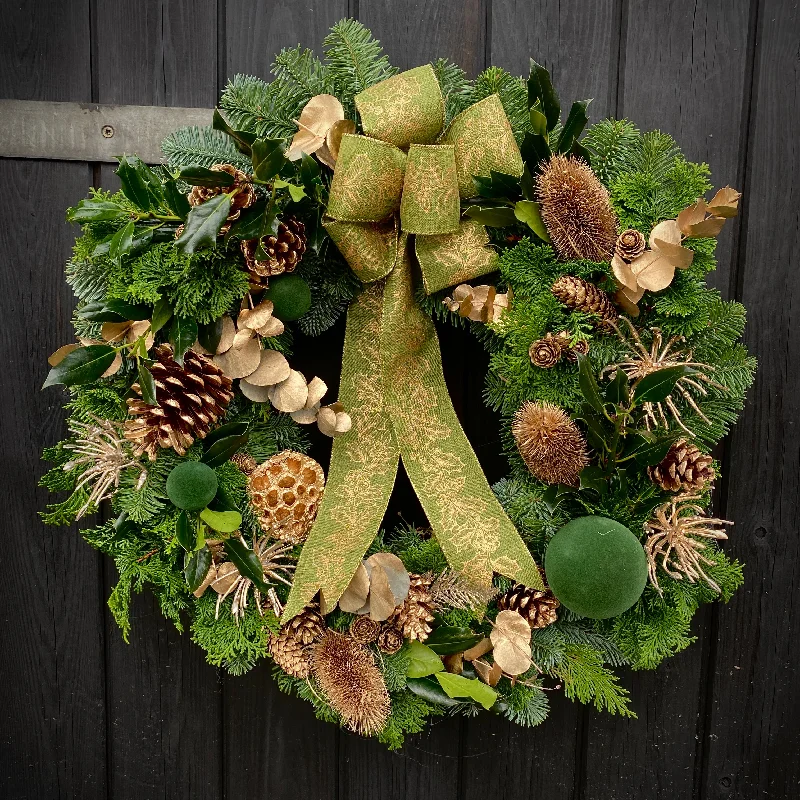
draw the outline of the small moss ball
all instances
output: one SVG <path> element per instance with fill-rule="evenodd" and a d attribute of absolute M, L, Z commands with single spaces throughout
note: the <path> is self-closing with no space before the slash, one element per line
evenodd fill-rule
<path fill-rule="evenodd" d="M 311 308 L 311 293 L 308 283 L 298 275 L 287 274 L 274 278 L 270 278 L 268 288 L 263 298 L 274 302 L 274 316 L 284 322 L 290 322 L 299 319 Z"/>
<path fill-rule="evenodd" d="M 171 471 L 167 479 L 166 486 L 167 495 L 172 503 L 178 508 L 188 511 L 198 511 L 204 509 L 215 497 L 218 487 L 217 477 L 213 469 L 205 464 L 199 462 L 187 461 L 179 464 Z"/>
<path fill-rule="evenodd" d="M 584 617 L 603 619 L 619 615 L 635 604 L 645 588 L 648 573 L 646 556 L 640 542 L 630 530 L 618 522 L 599 516 L 587 516 L 572 520 L 561 528 L 548 544 L 545 556 L 545 573 L 552 592 L 566 608 Z"/>

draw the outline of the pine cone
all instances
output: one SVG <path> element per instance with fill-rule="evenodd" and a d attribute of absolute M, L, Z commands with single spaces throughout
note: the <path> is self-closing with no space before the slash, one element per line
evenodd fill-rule
<path fill-rule="evenodd" d="M 234 190 L 238 190 L 232 198 L 230 211 L 228 215 L 228 221 L 231 222 L 239 217 L 242 209 L 247 208 L 256 201 L 256 193 L 252 183 L 245 173 L 230 164 L 214 164 L 210 170 L 225 172 L 234 177 L 234 182 L 231 186 L 223 187 L 212 187 L 194 186 L 187 198 L 191 206 L 198 206 L 215 196 L 223 192 L 229 193 Z"/>
<path fill-rule="evenodd" d="M 577 361 L 578 355 L 587 355 L 590 348 L 589 340 L 585 339 L 580 339 L 573 345 L 570 344 L 572 337 L 570 333 L 566 330 L 560 332 L 557 336 L 561 343 L 562 349 L 566 354 L 567 359 L 573 362 Z"/>
<path fill-rule="evenodd" d="M 615 247 L 615 254 L 625 261 L 630 262 L 645 252 L 646 242 L 645 237 L 640 231 L 633 229 L 627 229 L 618 236 Z"/>
<path fill-rule="evenodd" d="M 556 365 L 560 360 L 565 349 L 568 349 L 568 343 L 548 332 L 545 337 L 532 343 L 529 349 L 529 354 L 531 362 L 534 366 L 541 368 L 550 368 Z"/>
<path fill-rule="evenodd" d="M 593 313 L 600 317 L 601 323 L 616 322 L 618 315 L 608 295 L 592 283 L 573 276 L 565 275 L 556 280 L 551 289 L 552 293 L 564 304 L 573 309 L 587 313 Z"/>
<path fill-rule="evenodd" d="M 241 246 L 248 272 L 255 280 L 263 283 L 263 279 L 283 273 L 294 271 L 304 254 L 307 241 L 304 224 L 293 217 L 289 217 L 279 223 L 277 234 L 261 238 L 262 248 L 267 255 L 268 259 L 256 259 L 256 253 L 259 243 L 257 239 L 242 241 Z"/>
<path fill-rule="evenodd" d="M 125 438 L 133 442 L 136 457 L 146 452 L 150 460 L 155 460 L 159 446 L 165 448 L 172 447 L 179 454 L 183 456 L 196 438 L 203 439 L 222 415 L 233 396 L 231 380 L 209 359 L 190 350 L 185 353 L 183 367 L 172 358 L 172 348 L 168 345 L 160 345 L 153 350 L 155 361 L 150 369 L 156 385 L 158 405 L 152 406 L 137 398 L 129 398 L 127 402 L 129 415 L 136 418 L 125 422 Z M 136 383 L 130 388 L 141 396 L 140 385 Z"/>
<path fill-rule="evenodd" d="M 304 541 L 315 518 L 323 492 L 325 479 L 321 466 L 313 459 L 302 454 L 287 450 L 275 455 L 260 465 L 251 473 L 248 484 L 248 494 L 264 531 L 288 543 L 299 544 Z"/>
<path fill-rule="evenodd" d="M 310 673 L 311 650 L 310 645 L 322 638 L 326 630 L 326 624 L 316 605 L 306 607 L 300 614 L 290 620 L 277 634 L 273 634 L 270 640 L 270 651 L 274 660 L 279 667 L 289 674 L 299 678 L 307 678 Z"/>
<path fill-rule="evenodd" d="M 367 644 L 376 640 L 381 629 L 380 623 L 367 615 L 357 616 L 351 624 L 349 628 L 350 635 L 353 639 L 362 644 Z"/>
<path fill-rule="evenodd" d="M 543 628 L 555 622 L 557 618 L 556 611 L 561 604 L 549 589 L 539 590 L 519 584 L 515 584 L 500 597 L 497 602 L 499 610 L 509 610 L 516 611 L 528 621 L 532 629 Z"/>
<path fill-rule="evenodd" d="M 702 489 L 715 478 L 715 471 L 712 465 L 713 461 L 712 457 L 703 453 L 693 444 L 682 439 L 674 443 L 662 461 L 657 465 L 648 468 L 648 473 L 651 480 L 666 491 L 694 491 Z"/>
<path fill-rule="evenodd" d="M 255 459 L 247 453 L 240 452 L 234 454 L 230 459 L 239 469 L 241 471 L 247 475 L 251 475 L 258 465 Z"/>
<path fill-rule="evenodd" d="M 411 574 L 409 593 L 403 604 L 393 612 L 387 621 L 388 625 L 398 628 L 404 638 L 413 639 L 424 642 L 432 631 L 430 623 L 434 620 L 433 611 L 434 603 L 430 588 L 432 584 L 432 577 L 428 575 Z"/>
<path fill-rule="evenodd" d="M 377 638 L 377 644 L 380 651 L 386 654 L 392 654 L 398 652 L 402 647 L 404 643 L 404 639 L 402 631 L 397 627 L 393 625 L 384 625 Z"/>

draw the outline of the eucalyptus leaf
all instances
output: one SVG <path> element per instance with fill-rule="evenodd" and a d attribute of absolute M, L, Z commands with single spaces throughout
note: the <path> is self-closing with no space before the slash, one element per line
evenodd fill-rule
<path fill-rule="evenodd" d="M 492 227 L 504 227 L 515 224 L 516 220 L 513 209 L 507 206 L 493 207 L 475 205 L 471 205 L 464 211 L 465 215 L 483 224 Z"/>
<path fill-rule="evenodd" d="M 199 205 L 192 208 L 187 217 L 184 229 L 181 235 L 176 241 L 176 247 L 185 254 L 191 254 L 197 250 L 214 246 L 219 232 L 222 226 L 226 222 L 231 206 L 231 197 L 226 194 L 219 194 Z"/>
<path fill-rule="evenodd" d="M 195 549 L 196 534 L 193 525 L 186 512 L 182 511 L 178 517 L 176 524 L 176 531 L 175 535 L 178 543 L 184 550 L 190 553 Z"/>
<path fill-rule="evenodd" d="M 426 640 L 426 645 L 437 654 L 446 655 L 461 652 L 468 649 L 483 639 L 482 634 L 475 634 L 469 627 L 445 626 L 438 626 Z"/>
<path fill-rule="evenodd" d="M 671 366 L 646 375 L 634 386 L 632 401 L 634 405 L 639 405 L 647 402 L 652 403 L 662 402 L 671 394 L 680 378 L 697 373 L 695 369 L 687 365 Z"/>
<path fill-rule="evenodd" d="M 246 433 L 242 435 L 231 436 L 220 439 L 216 441 L 209 447 L 205 451 L 201 459 L 202 462 L 213 468 L 220 466 L 230 460 L 231 456 L 247 443 L 250 435 Z"/>
<path fill-rule="evenodd" d="M 434 675 L 446 694 L 452 698 L 459 698 L 464 697 L 469 698 L 477 702 L 487 710 L 491 708 L 497 699 L 498 694 L 493 688 L 477 679 L 470 679 L 447 672 L 439 672 Z"/>
<path fill-rule="evenodd" d="M 50 370 L 42 388 L 59 384 L 70 386 L 85 384 L 97 380 L 112 364 L 116 355 L 116 349 L 108 345 L 91 345 L 74 350 L 68 354 L 54 367 Z"/>
<path fill-rule="evenodd" d="M 223 533 L 232 533 L 238 529 L 242 523 L 242 515 L 237 511 L 214 511 L 207 508 L 200 512 L 200 517 L 209 527 L 218 532 Z"/>
<path fill-rule="evenodd" d="M 142 400 L 147 404 L 153 406 L 158 406 L 157 394 L 157 390 L 154 379 L 152 374 L 141 361 L 138 366 L 138 382 L 140 387 Z"/>
<path fill-rule="evenodd" d="M 214 170 L 204 167 L 196 165 L 190 165 L 182 168 L 179 173 L 179 178 L 191 185 L 213 188 L 216 187 L 224 188 L 233 185 L 235 181 L 235 177 L 226 171 L 220 170 Z"/>
<path fill-rule="evenodd" d="M 444 670 L 444 665 L 440 657 L 429 647 L 416 640 L 411 640 L 407 648 L 407 653 L 409 660 L 409 664 L 406 671 L 407 676 L 413 678 L 422 678 L 440 671 Z"/>
<path fill-rule="evenodd" d="M 514 208 L 514 213 L 517 220 L 526 224 L 539 238 L 548 243 L 550 242 L 550 238 L 541 216 L 540 203 L 530 200 L 522 200 L 517 202 Z"/>
<path fill-rule="evenodd" d="M 187 317 L 174 316 L 170 326 L 168 338 L 173 350 L 173 359 L 178 363 L 182 365 L 185 352 L 197 341 L 198 327 L 196 321 Z"/>
<path fill-rule="evenodd" d="M 202 584 L 206 577 L 211 566 L 212 560 L 212 555 L 208 546 L 204 544 L 201 548 L 195 551 L 191 554 L 187 552 L 185 560 L 184 575 L 189 591 L 193 592 Z"/>
<path fill-rule="evenodd" d="M 263 567 L 258 557 L 255 552 L 244 544 L 241 539 L 232 538 L 225 541 L 224 545 L 225 551 L 231 561 L 243 576 L 250 579 L 261 591 L 267 591 L 268 588 L 265 583 L 263 577 Z"/>

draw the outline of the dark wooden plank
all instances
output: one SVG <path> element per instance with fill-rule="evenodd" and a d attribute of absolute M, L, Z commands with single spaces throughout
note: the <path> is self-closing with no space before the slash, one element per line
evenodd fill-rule
<path fill-rule="evenodd" d="M 106 797 L 103 625 L 99 601 L 100 559 L 83 542 L 75 529 L 45 528 L 36 514 L 50 499 L 35 483 L 46 467 L 38 458 L 42 447 L 56 442 L 63 434 L 63 394 L 56 389 L 40 393 L 48 354 L 72 337 L 69 321 L 74 300 L 63 279 L 62 266 L 69 253 L 74 231 L 63 222 L 64 209 L 81 197 L 92 175 L 85 165 L 1 160 L 2 216 L 6 222 L 0 231 L 0 313 L 5 322 L 2 335 L 8 370 L 0 392 L 3 410 L 0 452 L 5 480 L 1 503 L 7 559 L 12 564 L 0 586 L 4 631 L 0 644 L 0 680 L 4 686 L 5 708 L 0 718 L 0 795 L 7 798 Z M 28 4 L 6 5 L 0 37 L 4 65 L 0 75 L 0 95 L 11 98 L 62 101 L 90 100 L 89 9 L 86 1 L 77 0 L 52 7 L 48 27 L 42 25 L 41 8 Z"/>
<path fill-rule="evenodd" d="M 216 670 L 205 663 L 203 651 L 162 618 L 154 597 L 147 593 L 133 604 L 131 645 L 126 645 L 107 613 L 108 706 L 111 719 L 109 750 L 113 797 L 172 797 L 179 785 L 181 794 L 194 797 L 218 797 L 222 783 L 222 733 L 221 688 Z M 217 73 L 217 17 L 215 4 L 191 2 L 164 3 L 154 0 L 136 4 L 135 10 L 124 0 L 96 3 L 93 47 L 97 55 L 96 98 L 97 102 L 212 107 L 216 101 Z M 111 165 L 104 165 L 99 173 L 102 187 L 114 189 L 119 185 Z M 109 565 L 106 592 L 110 590 L 116 575 Z"/>
<path fill-rule="evenodd" d="M 660 129 L 673 134 L 689 159 L 710 162 L 718 185 L 736 184 L 739 177 L 738 161 L 743 140 L 739 124 L 746 107 L 748 0 L 716 1 L 679 9 L 661 4 L 634 2 L 627 5 L 620 51 L 620 81 L 617 114 L 631 119 L 643 130 Z M 652 672 L 639 672 L 628 679 L 639 720 L 631 721 L 592 713 L 587 730 L 586 777 L 590 797 L 600 793 L 612 799 L 634 796 L 645 785 L 653 797 L 692 796 L 699 751 L 696 735 L 702 730 L 709 645 L 708 624 L 711 609 L 704 609 L 694 621 L 693 631 L 700 639 L 689 649 Z M 726 291 L 729 283 L 731 246 L 736 237 L 736 226 L 730 226 L 720 238 L 720 268 L 711 281 Z"/>
<path fill-rule="evenodd" d="M 746 411 L 731 440 L 725 515 L 737 522 L 731 533 L 730 552 L 745 563 L 746 585 L 727 607 L 718 609 L 712 691 L 708 707 L 702 797 L 736 799 L 793 797 L 800 787 L 800 768 L 796 757 L 800 744 L 800 686 L 796 678 L 800 653 L 797 634 L 798 563 L 800 552 L 796 521 L 799 484 L 797 415 L 800 390 L 796 366 L 800 353 L 800 344 L 792 316 L 798 291 L 798 215 L 795 201 L 800 180 L 800 155 L 789 132 L 798 126 L 797 44 L 800 16 L 796 6 L 775 0 L 763 0 L 753 26 L 756 44 L 746 174 L 742 240 L 738 258 L 737 295 L 749 308 L 746 341 L 761 363 Z"/>
<path fill-rule="evenodd" d="M 265 788 L 274 800 L 299 797 L 334 798 L 337 793 L 338 732 L 333 726 L 317 721 L 308 705 L 301 700 L 280 694 L 271 676 L 269 663 L 261 663 L 244 677 L 224 677 L 224 721 L 225 797 L 244 797 L 252 795 L 256 787 Z M 333 23 L 347 15 L 347 3 L 343 0 L 315 0 L 301 4 L 278 2 L 256 4 L 242 0 L 228 0 L 225 7 L 225 61 L 222 71 L 225 80 L 237 73 L 253 74 L 269 80 L 269 68 L 275 54 L 282 48 L 300 44 L 320 52 L 322 40 Z M 343 324 L 321 340 L 298 336 L 292 362 L 308 376 L 318 375 L 328 382 L 332 398 L 338 386 L 338 362 L 343 336 Z M 330 444 L 317 437 L 313 455 L 325 464 L 329 457 Z"/>

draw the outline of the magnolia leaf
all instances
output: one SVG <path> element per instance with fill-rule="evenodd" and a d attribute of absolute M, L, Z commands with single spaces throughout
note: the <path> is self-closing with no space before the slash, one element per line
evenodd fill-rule
<path fill-rule="evenodd" d="M 207 324 L 198 325 L 197 334 L 197 340 L 204 349 L 211 353 L 215 353 L 219 346 L 224 328 L 224 317 L 221 317 Z"/>
<path fill-rule="evenodd" d="M 238 529 L 242 523 L 242 515 L 237 511 L 214 511 L 207 508 L 200 512 L 200 517 L 209 527 L 218 532 L 223 533 L 232 533 Z"/>
<path fill-rule="evenodd" d="M 470 661 L 474 661 L 491 651 L 493 646 L 490 639 L 485 636 L 482 640 L 472 647 L 463 652 L 464 660 Z"/>
<path fill-rule="evenodd" d="M 447 655 L 453 653 L 462 652 L 474 646 L 484 638 L 481 634 L 475 634 L 469 627 L 447 626 L 440 624 L 426 640 L 426 644 L 439 655 Z"/>
<path fill-rule="evenodd" d="M 531 649 L 531 629 L 529 624 L 517 611 L 505 610 L 498 614 L 491 632 L 490 637 L 493 647 L 493 659 L 507 675 L 519 675 L 524 673 L 532 666 Z"/>
<path fill-rule="evenodd" d="M 179 516 L 176 523 L 176 539 L 181 547 L 187 552 L 191 552 L 195 550 L 196 534 L 194 528 L 186 512 L 182 511 Z"/>
<path fill-rule="evenodd" d="M 191 254 L 200 249 L 214 247 L 220 229 L 227 219 L 231 205 L 231 195 L 222 193 L 192 208 L 188 215 L 182 234 L 176 241 L 176 247 L 185 254 Z"/>
<path fill-rule="evenodd" d="M 514 212 L 516 219 L 528 225 L 540 239 L 548 243 L 550 242 L 550 238 L 541 216 L 540 203 L 530 200 L 523 200 L 517 202 L 514 208 Z"/>
<path fill-rule="evenodd" d="M 687 365 L 678 365 L 653 372 L 643 377 L 634 387 L 633 400 L 634 405 L 648 402 L 653 403 L 662 402 L 671 394 L 676 384 L 681 377 L 694 374 L 697 370 Z"/>
<path fill-rule="evenodd" d="M 456 707 L 463 704 L 463 702 L 452 698 L 447 695 L 438 681 L 432 677 L 426 677 L 422 678 L 407 678 L 407 688 L 412 692 L 432 704 L 444 707 Z"/>
<path fill-rule="evenodd" d="M 406 673 L 407 676 L 413 678 L 422 678 L 440 671 L 444 670 L 444 665 L 440 657 L 429 647 L 416 640 L 411 640 L 408 645 L 406 651 L 409 661 Z"/>
<path fill-rule="evenodd" d="M 605 389 L 605 398 L 607 402 L 615 404 L 625 404 L 628 400 L 628 394 L 629 380 L 625 372 L 621 369 L 617 369 L 614 377 Z"/>
<path fill-rule="evenodd" d="M 391 590 L 387 573 L 380 565 L 375 565 L 370 572 L 370 588 L 368 600 L 370 617 L 377 621 L 384 621 L 390 617 L 397 605 L 393 594 Z"/>
<path fill-rule="evenodd" d="M 208 547 L 204 543 L 203 547 L 190 554 L 186 554 L 184 570 L 184 575 L 188 587 L 191 592 L 195 592 L 203 583 L 208 575 L 212 564 L 212 554 Z"/>
<path fill-rule="evenodd" d="M 527 82 L 528 100 L 528 107 L 533 108 L 538 101 L 546 120 L 546 130 L 552 130 L 559 120 L 561 108 L 558 96 L 553 87 L 549 71 L 543 66 L 530 59 L 530 74 Z"/>
<path fill-rule="evenodd" d="M 117 354 L 114 348 L 107 345 L 90 345 L 86 347 L 76 349 L 66 355 L 50 370 L 42 388 L 58 384 L 69 386 L 85 384 L 96 380 L 101 377 L 112 364 Z"/>
<path fill-rule="evenodd" d="M 241 575 L 250 579 L 262 591 L 266 592 L 268 588 L 263 580 L 263 567 L 257 555 L 252 549 L 248 548 L 242 539 L 232 538 L 224 541 L 224 550 Z"/>
<path fill-rule="evenodd" d="M 104 307 L 107 311 L 118 314 L 126 320 L 133 321 L 138 321 L 149 320 L 152 314 L 152 310 L 149 305 L 139 304 L 133 304 L 123 300 L 115 299 L 111 299 L 104 302 Z"/>
<path fill-rule="evenodd" d="M 489 686 L 476 679 L 471 679 L 445 672 L 436 672 L 435 676 L 445 693 L 452 698 L 466 697 L 476 701 L 487 710 L 493 706 L 497 699 L 497 692 Z"/>
<path fill-rule="evenodd" d="M 208 434 L 203 441 L 204 448 L 207 450 L 216 442 L 232 436 L 240 436 L 245 434 L 249 427 L 247 422 L 231 422 L 220 426 Z"/>
<path fill-rule="evenodd" d="M 47 359 L 50 366 L 54 367 L 62 361 L 66 355 L 79 348 L 81 346 L 76 343 L 70 343 L 59 348 Z"/>
<path fill-rule="evenodd" d="M 399 557 L 391 553 L 385 552 L 378 552 L 366 559 L 365 566 L 372 580 L 372 571 L 377 567 L 381 568 L 386 574 L 390 589 L 395 599 L 396 606 L 402 603 L 408 595 L 410 584 L 410 577 L 403 563 Z"/>
<path fill-rule="evenodd" d="M 481 679 L 487 684 L 492 687 L 496 686 L 503 674 L 501 667 L 495 662 L 490 665 L 482 661 L 473 661 L 473 667 Z"/>

